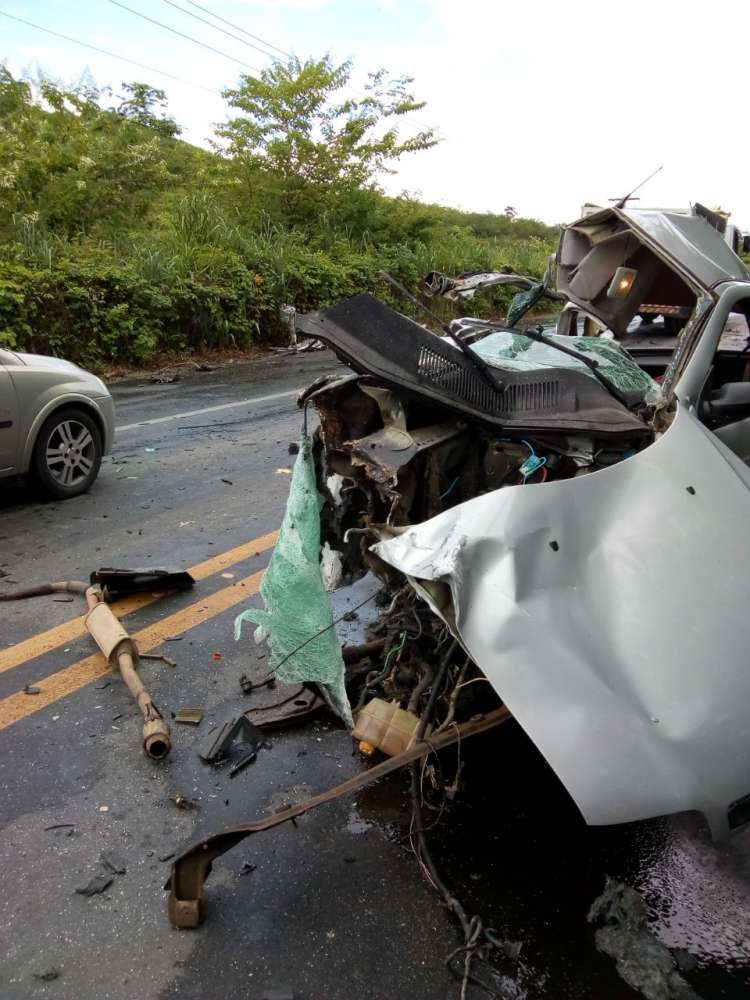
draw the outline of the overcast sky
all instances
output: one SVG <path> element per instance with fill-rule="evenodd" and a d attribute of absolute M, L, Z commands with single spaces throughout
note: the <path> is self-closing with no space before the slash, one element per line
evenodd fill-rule
<path fill-rule="evenodd" d="M 732 211 L 734 222 L 750 230 L 747 39 L 750 35 L 750 0 L 724 0 L 720 5 L 672 0 L 630 0 L 622 4 L 588 0 L 304 0 L 198 0 L 205 7 L 299 58 L 330 52 L 336 60 L 353 59 L 359 74 L 381 67 L 413 76 L 416 95 L 429 103 L 416 117 L 439 130 L 444 139 L 436 149 L 403 159 L 396 177 L 383 180 L 388 191 L 408 190 L 428 200 L 474 210 L 502 211 L 507 205 L 551 223 L 573 220 L 581 204 L 624 194 L 661 164 L 664 169 L 642 192 L 642 205 L 684 206 L 696 200 Z M 107 0 L 0 0 L 0 10 L 202 85 L 212 93 L 145 71 L 0 16 L 0 56 L 15 74 L 37 67 L 67 83 L 88 69 L 99 84 L 119 87 L 122 80 L 145 80 L 168 91 L 171 112 L 183 126 L 187 140 L 205 144 L 213 123 L 224 119 L 227 111 L 218 91 L 234 84 L 245 67 L 144 21 Z M 210 28 L 163 0 L 123 0 L 126 5 L 259 69 L 271 63 L 267 56 Z M 207 16 L 184 0 L 173 2 L 197 15 Z"/>

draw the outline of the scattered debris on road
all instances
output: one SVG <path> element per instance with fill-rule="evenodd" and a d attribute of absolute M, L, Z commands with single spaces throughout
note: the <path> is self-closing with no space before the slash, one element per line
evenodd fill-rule
<path fill-rule="evenodd" d="M 203 709 L 197 708 L 189 708 L 185 707 L 177 710 L 174 714 L 174 719 L 176 723 L 184 724 L 199 725 L 205 715 Z"/>
<path fill-rule="evenodd" d="M 113 881 L 113 875 L 98 874 L 87 883 L 75 889 L 75 893 L 89 897 L 103 893 L 110 887 Z"/>
<path fill-rule="evenodd" d="M 33 977 L 42 982 L 51 982 L 59 978 L 62 971 L 54 967 L 50 967 L 39 971 L 33 972 Z"/>
<path fill-rule="evenodd" d="M 461 724 L 457 724 L 417 742 L 408 750 L 396 757 L 392 757 L 358 774 L 332 789 L 298 803 L 286 806 L 261 820 L 236 825 L 219 833 L 202 838 L 199 843 L 178 855 L 165 888 L 169 891 L 169 918 L 178 927 L 197 927 L 204 917 L 203 885 L 214 860 L 253 834 L 271 829 L 287 822 L 293 822 L 311 809 L 377 781 L 385 775 L 425 756 L 477 734 L 486 732 L 507 721 L 512 716 L 504 707 Z"/>
<path fill-rule="evenodd" d="M 176 794 L 170 798 L 178 809 L 189 811 L 195 810 L 199 808 L 199 802 L 181 794 Z"/>
<path fill-rule="evenodd" d="M 113 613 L 107 602 L 126 594 L 152 592 L 155 588 L 166 591 L 183 590 L 193 586 L 194 580 L 189 573 L 163 570 L 133 570 L 104 568 L 91 573 L 90 584 L 79 581 L 59 581 L 0 593 L 0 601 L 13 601 L 65 592 L 84 596 L 89 611 L 84 619 L 84 626 L 100 648 L 110 666 L 118 671 L 143 716 L 143 744 L 146 754 L 154 759 L 161 759 L 169 753 L 171 746 L 169 727 L 146 689 L 138 672 L 139 652 L 136 644 Z M 175 667 L 175 661 L 163 654 L 146 654 L 143 659 L 160 659 Z M 27 686 L 26 694 L 38 694 L 39 690 Z"/>
<path fill-rule="evenodd" d="M 116 851 L 110 850 L 104 850 L 100 856 L 100 860 L 103 866 L 112 874 L 121 875 L 125 874 L 127 870 L 127 861 L 119 855 Z"/>
<path fill-rule="evenodd" d="M 140 653 L 139 656 L 142 660 L 161 661 L 173 668 L 177 668 L 177 662 L 172 658 L 165 654 L 159 653 Z"/>
<path fill-rule="evenodd" d="M 229 774 L 231 778 L 247 765 L 255 760 L 263 741 L 260 732 L 245 715 L 230 718 L 222 724 L 211 729 L 204 739 L 198 751 L 199 755 L 204 762 L 214 765 L 230 763 Z"/>
<path fill-rule="evenodd" d="M 591 906 L 588 916 L 588 921 L 596 926 L 595 937 L 597 948 L 614 959 L 618 973 L 627 984 L 649 1000 L 700 1000 L 680 973 L 678 962 L 669 949 L 661 943 L 648 926 L 649 912 L 646 903 L 633 888 L 608 877 L 604 890 Z"/>

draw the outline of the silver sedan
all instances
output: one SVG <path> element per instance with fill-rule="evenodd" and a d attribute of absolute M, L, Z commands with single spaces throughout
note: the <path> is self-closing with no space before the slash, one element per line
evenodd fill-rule
<path fill-rule="evenodd" d="M 97 477 L 103 455 L 111 450 L 114 433 L 114 404 L 105 384 L 96 376 L 65 360 L 0 349 L 0 481 L 20 475 L 30 475 L 47 495 L 60 499 L 70 498 L 87 490 Z"/>

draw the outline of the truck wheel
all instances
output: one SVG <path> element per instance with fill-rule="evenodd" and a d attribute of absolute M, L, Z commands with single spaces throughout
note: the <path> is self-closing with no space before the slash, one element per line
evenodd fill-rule
<path fill-rule="evenodd" d="M 98 474 L 101 462 L 103 449 L 101 435 L 94 419 L 83 410 L 76 408 L 64 408 L 52 414 L 43 425 L 36 440 L 31 464 L 34 477 L 46 494 L 58 499 L 67 499 L 83 493 L 92 485 Z"/>

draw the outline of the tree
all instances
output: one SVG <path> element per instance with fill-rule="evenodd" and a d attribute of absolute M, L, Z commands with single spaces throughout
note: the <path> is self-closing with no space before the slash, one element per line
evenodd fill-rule
<path fill-rule="evenodd" d="M 257 77 L 242 74 L 239 87 L 222 92 L 231 107 L 242 113 L 217 128 L 217 135 L 225 140 L 227 154 L 286 178 L 300 179 L 315 184 L 366 185 L 380 172 L 391 170 L 391 166 L 401 155 L 432 147 L 438 141 L 432 128 L 406 138 L 399 137 L 398 124 L 409 114 L 424 107 L 424 102 L 417 102 L 408 89 L 412 81 L 409 77 L 390 78 L 384 70 L 369 74 L 364 96 L 355 98 L 341 96 L 351 77 L 351 63 L 347 61 L 337 66 L 327 57 L 302 63 L 294 56 L 286 63 L 278 62 Z"/>
<path fill-rule="evenodd" d="M 117 112 L 120 116 L 137 122 L 142 125 L 155 131 L 164 138 L 175 138 L 182 131 L 176 120 L 162 113 L 157 113 L 156 108 L 163 112 L 167 105 L 166 93 L 162 90 L 141 82 L 127 83 L 123 81 L 122 86 L 128 96 L 121 95 Z"/>
<path fill-rule="evenodd" d="M 516 219 L 518 213 L 515 207 L 509 205 L 504 208 L 504 214 L 508 219 L 512 220 Z"/>

